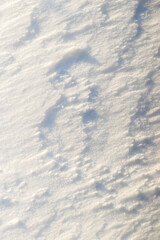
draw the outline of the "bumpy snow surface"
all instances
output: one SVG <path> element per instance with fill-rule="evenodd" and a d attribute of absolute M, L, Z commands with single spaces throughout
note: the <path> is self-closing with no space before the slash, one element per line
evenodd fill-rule
<path fill-rule="evenodd" d="M 160 58 L 160 0 L 100 0 L 1 0 L 0 5 L 0 154 L 0 240 L 7 240 L 160 240 L 160 235 Z"/>

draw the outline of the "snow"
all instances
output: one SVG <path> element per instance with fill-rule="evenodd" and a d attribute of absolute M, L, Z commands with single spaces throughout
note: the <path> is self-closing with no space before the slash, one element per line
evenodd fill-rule
<path fill-rule="evenodd" d="M 160 90 L 159 75 L 160 47 L 159 43 L 160 31 L 159 17 L 160 13 L 160 5 L 158 0 L 135 0 L 131 1 L 123 0 L 108 1 L 88 0 L 71 1 L 59 0 L 14 0 L 10 1 L 1 1 L 0 6 L 0 116 L 0 239 L 31 240 L 107 240 L 160 240 L 160 212 L 159 208 L 160 192 L 160 166 L 159 162 L 160 146 Z"/>

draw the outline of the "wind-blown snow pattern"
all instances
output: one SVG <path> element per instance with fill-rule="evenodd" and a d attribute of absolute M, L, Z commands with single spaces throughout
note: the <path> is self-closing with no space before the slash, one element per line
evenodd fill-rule
<path fill-rule="evenodd" d="M 160 78 L 160 4 L 158 0 L 118 0 L 112 1 L 100 0 L 24 0 L 0 1 L 0 117 L 0 239 L 5 240 L 112 240 L 160 240 Z"/>

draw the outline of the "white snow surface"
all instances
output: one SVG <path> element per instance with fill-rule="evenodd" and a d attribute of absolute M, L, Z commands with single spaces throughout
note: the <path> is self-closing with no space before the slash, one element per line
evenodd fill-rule
<path fill-rule="evenodd" d="M 5 0 L 0 2 L 0 153 L 0 240 L 7 240 L 160 240 L 160 235 L 160 58 L 160 2 L 156 0 L 107 0 Z"/>

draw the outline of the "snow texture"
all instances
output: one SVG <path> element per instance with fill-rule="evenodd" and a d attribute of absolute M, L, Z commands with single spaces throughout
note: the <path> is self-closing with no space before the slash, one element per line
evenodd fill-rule
<path fill-rule="evenodd" d="M 160 240 L 160 94 L 160 4 L 158 0 L 118 0 L 112 1 L 100 0 L 81 0 L 77 1 L 53 0 L 14 0 L 0 2 L 0 116 L 0 239 L 5 240 L 108 240 Z"/>

